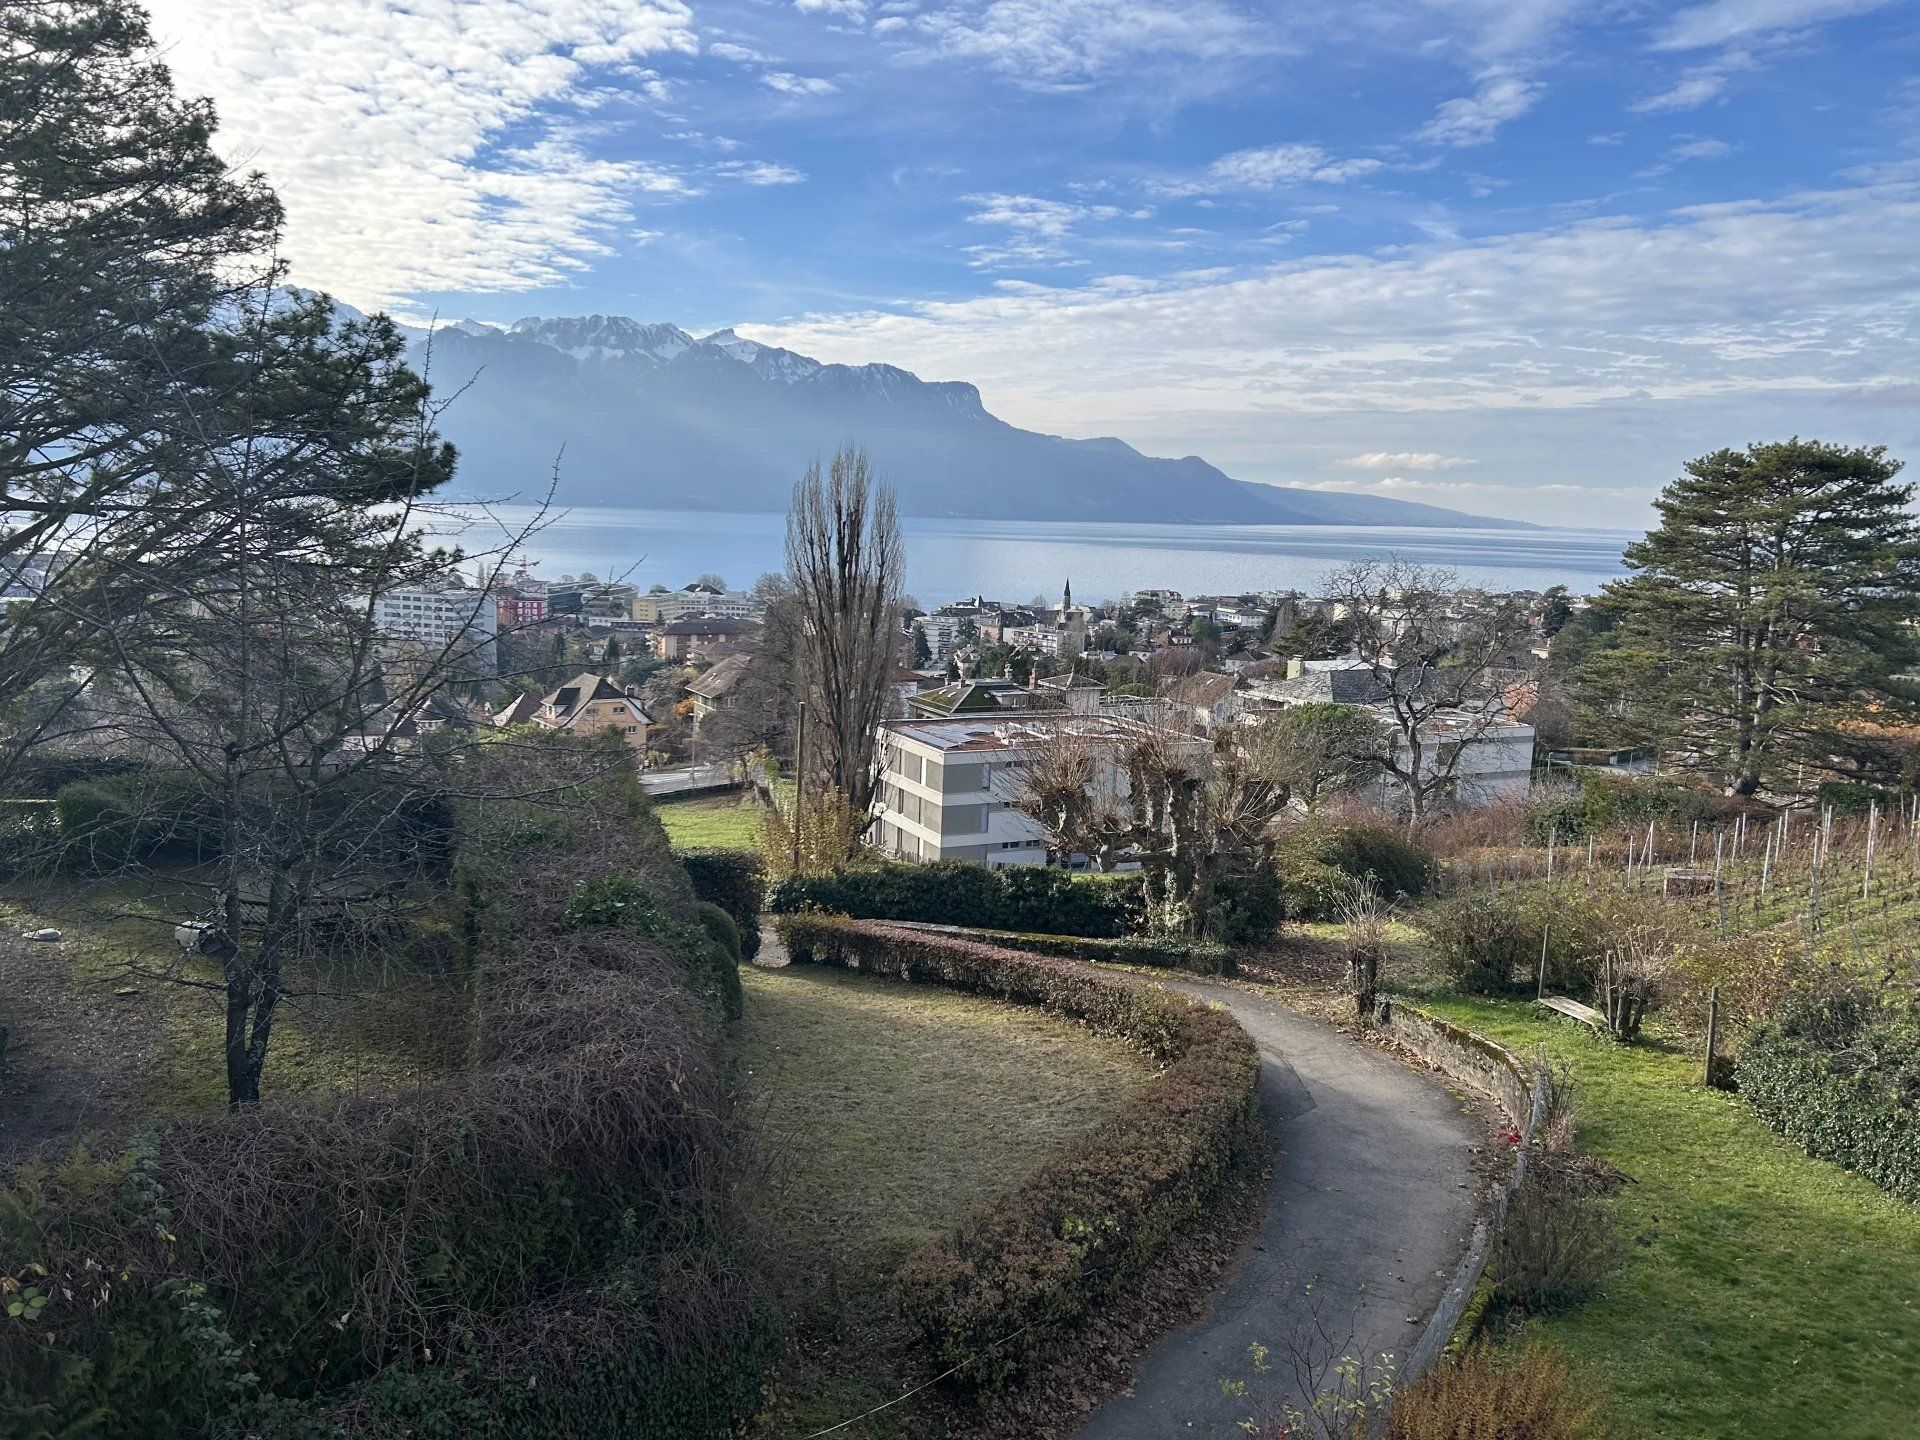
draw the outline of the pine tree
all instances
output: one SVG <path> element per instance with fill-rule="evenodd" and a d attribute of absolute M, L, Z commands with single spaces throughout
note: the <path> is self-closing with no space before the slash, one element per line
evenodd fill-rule
<path fill-rule="evenodd" d="M 1595 640 L 1576 677 L 1581 700 L 1631 738 L 1685 748 L 1737 795 L 1754 795 L 1791 765 L 1831 771 L 1847 769 L 1845 731 L 1858 720 L 1910 714 L 1920 693 L 1907 676 L 1920 656 L 1913 622 L 1920 617 L 1920 522 L 1910 509 L 1915 487 L 1895 481 L 1901 466 L 1880 447 L 1852 448 L 1798 439 L 1720 451 L 1692 460 L 1656 501 L 1661 523 L 1625 552 L 1633 576 L 1608 587 L 1602 606 L 1615 624 Z"/>

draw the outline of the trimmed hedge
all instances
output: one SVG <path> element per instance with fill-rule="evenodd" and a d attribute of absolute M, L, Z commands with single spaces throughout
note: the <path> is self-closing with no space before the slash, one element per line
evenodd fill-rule
<path fill-rule="evenodd" d="M 1141 874 L 1078 874 L 1043 866 L 1012 866 L 995 869 L 967 861 L 943 861 L 921 864 L 886 860 L 845 868 L 826 875 L 789 877 L 772 886 L 767 907 L 782 914 L 809 909 L 867 919 L 886 919 L 1009 931 L 1117 938 L 1142 928 L 1145 910 Z"/>
<path fill-rule="evenodd" d="M 766 870 L 759 855 L 751 851 L 713 847 L 686 850 L 680 857 L 697 899 L 717 905 L 731 917 L 739 932 L 741 957 L 749 961 L 757 954 L 761 943 L 760 927 L 766 896 Z"/>
<path fill-rule="evenodd" d="M 1045 1009 L 1129 1041 L 1163 1068 L 1153 1084 L 1075 1146 L 1051 1159 L 1022 1190 L 984 1209 L 910 1257 L 899 1276 L 907 1314 L 928 1340 L 930 1363 L 960 1388 L 983 1393 L 1000 1387 L 1073 1337 L 1105 1295 L 1130 1285 L 1182 1229 L 1204 1215 L 1254 1133 L 1259 1060 L 1254 1044 L 1230 1015 L 1160 989 L 1101 977 L 1063 961 L 923 929 L 815 915 L 789 915 L 778 923 L 782 939 L 795 962 L 838 966 L 943 985 Z"/>
<path fill-rule="evenodd" d="M 1112 939 L 954 927 L 947 927 L 948 932 L 963 938 L 1049 956 L 1177 970 L 1208 976 L 1237 974 L 1237 962 L 1233 952 L 1221 943 L 1165 937 L 1129 936 Z"/>
<path fill-rule="evenodd" d="M 1784 1008 L 1778 1018 L 1755 1029 L 1738 1055 L 1736 1075 L 1740 1092 L 1764 1123 L 1811 1154 L 1857 1171 L 1884 1189 L 1907 1200 L 1920 1201 L 1920 1022 L 1898 1016 L 1876 997 L 1858 991 L 1835 996 L 1797 999 Z"/>

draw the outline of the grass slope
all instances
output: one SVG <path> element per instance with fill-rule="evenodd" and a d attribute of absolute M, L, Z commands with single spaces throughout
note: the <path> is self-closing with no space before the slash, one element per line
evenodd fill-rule
<path fill-rule="evenodd" d="M 920 1378 L 907 1339 L 893 1332 L 887 1287 L 894 1270 L 912 1250 L 981 1205 L 1019 1186 L 1049 1155 L 1097 1123 L 1151 1080 L 1144 1062 L 1125 1047 L 1033 1010 L 896 981 L 804 967 L 771 971 L 747 968 L 738 1052 L 743 1094 L 777 1174 L 764 1214 L 790 1264 L 785 1283 L 798 1335 L 792 1361 L 777 1381 L 765 1435 L 806 1435 L 892 1398 Z M 914 1434 L 923 1417 L 906 1404 L 836 1433 L 848 1440 Z"/>
<path fill-rule="evenodd" d="M 57 948 L 13 949 L 7 958 L 5 990 L 36 1002 L 35 1052 L 56 1061 L 80 1030 L 103 1012 L 118 1017 L 139 1040 L 139 1055 L 96 1056 L 91 1062 L 125 1065 L 125 1118 L 146 1120 L 215 1109 L 225 1104 L 222 997 L 210 987 L 220 979 L 217 963 L 203 958 L 181 963 L 172 935 L 173 924 L 196 910 L 185 889 L 160 872 L 137 880 L 14 883 L 0 890 L 0 926 L 13 931 L 48 925 L 61 929 L 66 941 Z M 463 1065 L 467 1041 L 464 985 L 375 963 L 336 967 L 303 967 L 288 976 L 291 993 L 277 1015 L 265 1079 L 267 1094 L 384 1088 L 426 1081 Z M 175 983 L 155 972 L 168 968 L 187 984 Z M 20 1064 L 39 1064 L 32 1052 Z"/>
<path fill-rule="evenodd" d="M 758 848 L 762 808 L 753 795 L 726 794 L 655 803 L 655 812 L 676 850 L 713 847 L 753 850 Z"/>
<path fill-rule="evenodd" d="M 1650 1045 L 1623 1048 L 1570 1024 L 1544 1019 L 1524 1004 L 1440 996 L 1419 1002 L 1516 1048 L 1541 1044 L 1572 1063 L 1577 1079 L 1578 1143 L 1634 1178 L 1617 1199 L 1629 1259 L 1599 1295 L 1573 1310 L 1533 1323 L 1546 1338 L 1608 1380 L 1617 1401 L 1613 1436 L 1799 1440 L 1811 1434 L 1841 1440 L 1920 1435 L 1920 1208 L 1890 1198 L 1863 1179 L 1808 1157 L 1764 1127 L 1736 1096 L 1701 1088 L 1697 1060 Z"/>

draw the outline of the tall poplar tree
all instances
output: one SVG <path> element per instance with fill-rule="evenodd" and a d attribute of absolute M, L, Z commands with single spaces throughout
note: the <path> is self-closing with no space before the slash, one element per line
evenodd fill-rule
<path fill-rule="evenodd" d="M 1879 447 L 1848 447 L 1798 439 L 1717 451 L 1689 462 L 1656 502 L 1661 523 L 1624 553 L 1632 576 L 1609 586 L 1601 604 L 1615 622 L 1584 657 L 1575 681 L 1585 706 L 1630 737 L 1682 748 L 1738 795 L 1753 795 L 1791 771 L 1852 773 L 1850 728 L 1911 715 L 1920 704 L 1920 689 L 1911 678 L 1920 655 L 1920 523 L 1912 509 L 1914 487 L 1896 480 L 1902 465 Z"/>

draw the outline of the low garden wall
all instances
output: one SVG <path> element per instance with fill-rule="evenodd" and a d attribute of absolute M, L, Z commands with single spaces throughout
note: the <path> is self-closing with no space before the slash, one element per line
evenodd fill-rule
<path fill-rule="evenodd" d="M 1410 1382 L 1444 1354 L 1458 1332 L 1471 1325 L 1470 1312 L 1484 1303 L 1481 1283 L 1494 1237 L 1525 1177 L 1530 1150 L 1541 1122 L 1545 1098 L 1544 1078 L 1537 1066 L 1482 1035 L 1412 1006 L 1386 999 L 1377 1012 L 1376 1024 L 1388 1037 L 1450 1078 L 1492 1095 L 1518 1136 L 1511 1172 L 1494 1196 L 1491 1212 L 1477 1224 L 1468 1249 L 1401 1375 Z"/>
<path fill-rule="evenodd" d="M 778 920 L 779 932 L 791 959 L 947 986 L 1052 1011 L 1129 1042 L 1163 1067 L 1154 1083 L 1076 1145 L 1050 1160 L 1023 1189 L 984 1209 L 910 1257 L 899 1276 L 909 1316 L 927 1338 L 932 1364 L 960 1388 L 984 1392 L 1001 1386 L 1069 1339 L 1106 1295 L 1132 1282 L 1183 1228 L 1207 1212 L 1253 1133 L 1260 1057 L 1252 1041 L 1230 1015 L 1164 990 L 1101 977 L 1065 959 L 1038 955 L 940 930 L 811 914 L 789 914 Z"/>

